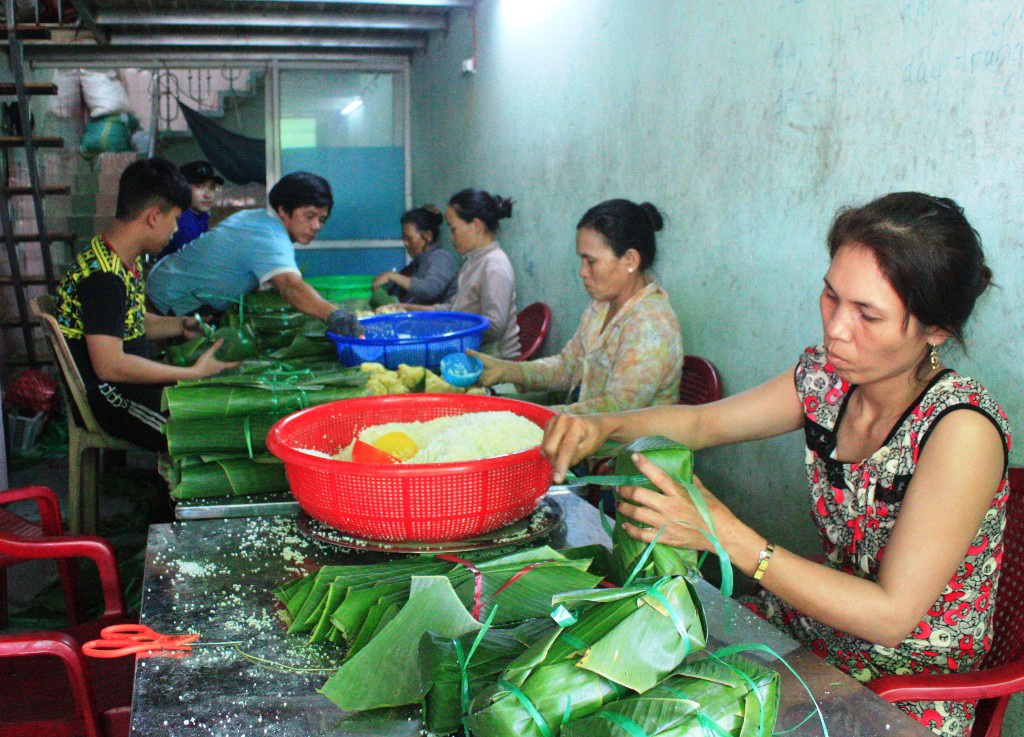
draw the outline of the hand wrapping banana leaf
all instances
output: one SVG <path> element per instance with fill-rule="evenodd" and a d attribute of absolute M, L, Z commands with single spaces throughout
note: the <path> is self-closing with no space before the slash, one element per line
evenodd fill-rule
<path fill-rule="evenodd" d="M 534 737 L 557 737 L 563 723 L 596 712 L 605 704 L 622 697 L 627 690 L 644 691 L 669 674 L 691 652 L 702 649 L 706 643 L 706 621 L 691 583 L 682 576 L 643 581 L 625 588 L 574 592 L 554 597 L 557 616 L 565 626 L 531 646 L 524 654 L 511 663 L 497 683 L 482 690 L 472 702 L 466 722 L 476 737 L 527 735 Z"/>
<path fill-rule="evenodd" d="M 710 734 L 720 737 L 768 737 L 772 734 L 779 707 L 779 676 L 775 671 L 737 655 L 729 655 L 721 659 L 711 656 L 683 664 L 670 677 L 643 693 L 608 704 L 592 715 L 568 722 L 562 730 L 563 737 L 620 737 L 624 735 L 644 735 L 648 737 L 703 737 Z"/>
<path fill-rule="evenodd" d="M 609 486 L 636 486 L 659 491 L 650 481 L 638 471 L 631 457 L 635 453 L 640 453 L 664 471 L 676 482 L 693 484 L 693 453 L 688 447 L 661 436 L 649 436 L 612 450 L 615 476 L 590 476 L 580 479 L 590 483 Z M 614 568 L 612 574 L 612 582 L 622 585 L 632 576 L 655 577 L 684 574 L 697 568 L 698 556 L 696 552 L 661 544 L 656 544 L 639 570 L 635 570 L 648 545 L 630 537 L 623 529 L 623 523 L 627 521 L 641 527 L 645 526 L 629 520 L 616 510 L 615 515 L 615 526 L 612 532 Z"/>

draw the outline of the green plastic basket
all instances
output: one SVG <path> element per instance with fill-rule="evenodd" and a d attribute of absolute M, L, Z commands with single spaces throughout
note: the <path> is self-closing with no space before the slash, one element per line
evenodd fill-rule
<path fill-rule="evenodd" d="M 306 278 L 306 282 L 315 289 L 324 299 L 335 302 L 343 300 L 367 300 L 371 297 L 374 275 L 335 275 Z"/>

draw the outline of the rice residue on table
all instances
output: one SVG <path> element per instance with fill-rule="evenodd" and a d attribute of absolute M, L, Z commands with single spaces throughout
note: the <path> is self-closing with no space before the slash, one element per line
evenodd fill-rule
<path fill-rule="evenodd" d="M 389 432 L 402 432 L 409 436 L 420 450 L 406 462 L 415 464 L 456 462 L 489 458 L 519 452 L 539 445 L 543 437 L 543 430 L 532 421 L 508 411 L 488 411 L 442 417 L 427 421 L 399 422 L 370 426 L 360 432 L 357 438 L 372 445 Z M 352 443 L 335 457 L 341 460 L 351 460 Z"/>

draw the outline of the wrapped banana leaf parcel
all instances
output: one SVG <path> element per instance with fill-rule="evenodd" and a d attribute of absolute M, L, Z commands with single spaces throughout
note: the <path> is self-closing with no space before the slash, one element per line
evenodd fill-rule
<path fill-rule="evenodd" d="M 589 476 L 582 479 L 590 483 L 608 486 L 635 486 L 661 492 L 637 468 L 632 459 L 634 453 L 641 454 L 687 490 L 710 531 L 710 538 L 719 556 L 723 579 L 722 593 L 729 596 L 732 589 L 732 570 L 728 555 L 714 537 L 715 531 L 700 491 L 693 484 L 694 459 L 692 450 L 686 446 L 662 436 L 648 436 L 611 450 L 609 454 L 614 460 L 614 476 Z M 648 545 L 629 536 L 622 527 L 625 521 L 640 527 L 647 526 L 628 519 L 616 509 L 614 528 L 612 532 L 614 567 L 611 580 L 620 585 L 628 582 L 633 577 L 657 577 L 698 572 L 700 560 L 697 552 L 659 543 L 649 549 Z"/>
<path fill-rule="evenodd" d="M 331 612 L 336 599 L 330 586 L 323 612 L 350 647 L 343 664 L 320 690 L 342 710 L 357 711 L 419 703 L 430 685 L 421 670 L 418 651 L 423 637 L 429 633 L 449 638 L 480 630 L 483 622 L 496 627 L 547 616 L 555 593 L 580 585 L 593 587 L 601 578 L 586 571 L 589 560 L 569 560 L 550 548 L 541 547 L 486 560 L 456 562 L 456 567 L 441 575 L 411 576 L 406 583 L 396 577 L 348 587 L 339 605 Z"/>
<path fill-rule="evenodd" d="M 522 653 L 534 642 L 553 631 L 558 625 L 548 617 L 528 621 L 519 626 L 507 629 L 489 628 L 481 633 L 471 633 L 457 637 L 444 637 L 431 632 L 422 637 L 419 650 L 421 671 L 429 685 L 422 702 L 422 717 L 427 731 L 435 735 L 448 735 L 462 728 L 462 717 L 468 710 L 470 701 L 486 687 L 494 683 L 511 662 Z"/>
<path fill-rule="evenodd" d="M 201 457 L 188 457 L 176 462 L 175 471 L 168 475 L 171 497 L 178 500 L 188 499 L 288 492 L 289 487 L 283 464 L 275 457 L 268 453 L 251 459 L 247 456 L 204 461 Z"/>
<path fill-rule="evenodd" d="M 562 737 L 703 737 L 710 734 L 719 737 L 771 737 L 776 722 L 780 698 L 778 673 L 747 658 L 733 654 L 720 658 L 711 656 L 684 663 L 667 678 L 646 692 L 605 705 L 594 714 L 570 721 L 562 729 Z"/>
<path fill-rule="evenodd" d="M 511 662 L 496 683 L 481 690 L 472 701 L 465 723 L 476 737 L 520 736 L 557 737 L 563 724 L 599 711 L 602 706 L 623 697 L 630 691 L 643 692 L 667 677 L 690 653 L 705 648 L 707 628 L 704 613 L 691 582 L 681 575 L 640 581 L 628 587 L 564 593 L 553 598 L 559 629 L 530 646 L 524 653 Z"/>

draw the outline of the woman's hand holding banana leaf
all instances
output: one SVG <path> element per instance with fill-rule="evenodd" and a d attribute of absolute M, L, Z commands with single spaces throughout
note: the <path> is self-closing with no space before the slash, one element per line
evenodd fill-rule
<path fill-rule="evenodd" d="M 645 543 L 651 542 L 662 528 L 658 541 L 671 546 L 688 549 L 714 551 L 712 543 L 698 531 L 710 532 L 686 490 L 655 464 L 637 452 L 631 457 L 636 466 L 662 493 L 635 486 L 619 486 L 617 490 L 622 500 L 616 505 L 619 512 L 630 519 L 649 526 L 644 529 L 628 522 L 622 528 L 633 538 Z M 736 518 L 705 486 L 695 474 L 692 482 L 702 493 L 720 537 Z"/>

